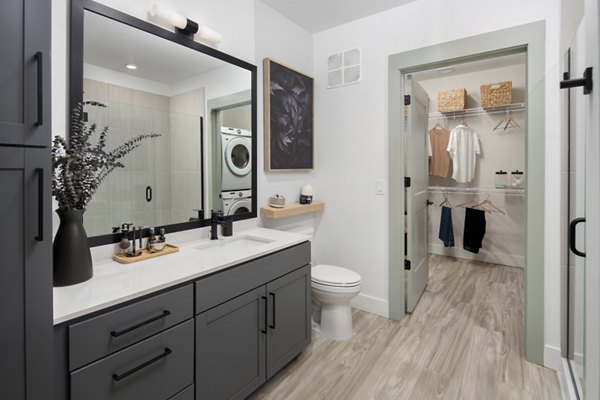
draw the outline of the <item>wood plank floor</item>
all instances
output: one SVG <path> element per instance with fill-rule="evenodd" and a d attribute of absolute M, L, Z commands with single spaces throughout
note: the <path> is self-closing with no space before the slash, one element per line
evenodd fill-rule
<path fill-rule="evenodd" d="M 284 399 L 289 400 L 330 399 L 349 400 L 416 399 L 505 400 L 561 399 L 561 392 L 556 372 L 525 360 L 523 356 L 523 269 L 433 255 L 430 259 L 430 277 L 429 284 L 413 314 L 398 322 L 353 309 L 354 335 L 350 340 L 341 342 L 331 340 L 313 332 L 313 342 L 303 353 L 254 394 L 251 399 Z"/>

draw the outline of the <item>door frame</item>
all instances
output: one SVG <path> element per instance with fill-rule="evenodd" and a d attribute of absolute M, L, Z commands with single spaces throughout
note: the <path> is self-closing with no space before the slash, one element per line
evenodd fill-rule
<path fill-rule="evenodd" d="M 403 222 L 405 205 L 404 190 L 404 157 L 396 156 L 405 152 L 403 113 L 398 111 L 403 110 L 404 86 L 403 75 L 454 63 L 468 62 L 486 57 L 500 56 L 520 52 L 526 52 L 527 86 L 526 95 L 527 113 L 526 132 L 526 166 L 528 175 L 525 198 L 527 214 L 525 226 L 526 232 L 524 328 L 524 350 L 527 360 L 543 364 L 544 352 L 544 241 L 539 239 L 544 237 L 545 173 L 545 153 L 539 150 L 545 148 L 545 21 L 531 23 L 391 55 L 388 67 L 388 115 L 389 119 L 388 158 L 389 177 L 388 236 L 389 315 L 391 319 L 400 320 L 405 316 L 404 263 L 404 226 Z M 400 246 L 390 244 L 400 242 Z"/>

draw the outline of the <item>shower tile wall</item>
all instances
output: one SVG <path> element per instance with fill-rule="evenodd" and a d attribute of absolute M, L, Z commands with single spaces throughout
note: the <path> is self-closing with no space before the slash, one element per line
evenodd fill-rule
<path fill-rule="evenodd" d="M 203 113 L 203 89 L 171 97 L 144 92 L 102 82 L 86 79 L 84 83 L 85 98 L 106 103 L 108 108 L 88 107 L 88 121 L 97 123 L 99 129 L 109 126 L 106 148 L 110 149 L 140 134 L 155 132 L 163 135 L 158 138 L 146 140 L 134 151 L 121 159 L 126 168 L 115 170 L 102 184 L 89 205 L 85 217 L 85 227 L 90 236 L 109 233 L 112 227 L 128 221 L 140 226 L 155 226 L 184 221 L 195 215 L 192 209 L 201 207 L 200 117 Z M 145 195 L 147 185 L 152 187 L 153 201 L 147 203 Z"/>

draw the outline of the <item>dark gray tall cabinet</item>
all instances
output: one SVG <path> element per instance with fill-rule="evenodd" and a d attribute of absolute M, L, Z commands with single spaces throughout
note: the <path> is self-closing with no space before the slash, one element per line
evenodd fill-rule
<path fill-rule="evenodd" d="M 50 0 L 1 0 L 0 5 L 0 159 L 0 241 L 2 248 L 0 265 L 0 398 L 18 400 L 47 399 L 52 387 L 52 261 L 51 246 L 52 240 L 51 215 L 50 96 Z"/>

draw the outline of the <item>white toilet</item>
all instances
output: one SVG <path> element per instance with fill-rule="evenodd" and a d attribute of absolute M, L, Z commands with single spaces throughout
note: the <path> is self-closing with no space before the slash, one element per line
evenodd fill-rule
<path fill-rule="evenodd" d="M 360 293 L 361 277 L 358 273 L 341 267 L 328 265 L 316 265 L 311 270 L 313 309 L 313 329 L 318 331 L 323 335 L 335 340 L 345 340 L 351 338 L 352 334 L 352 317 L 351 312 L 350 301 Z"/>

